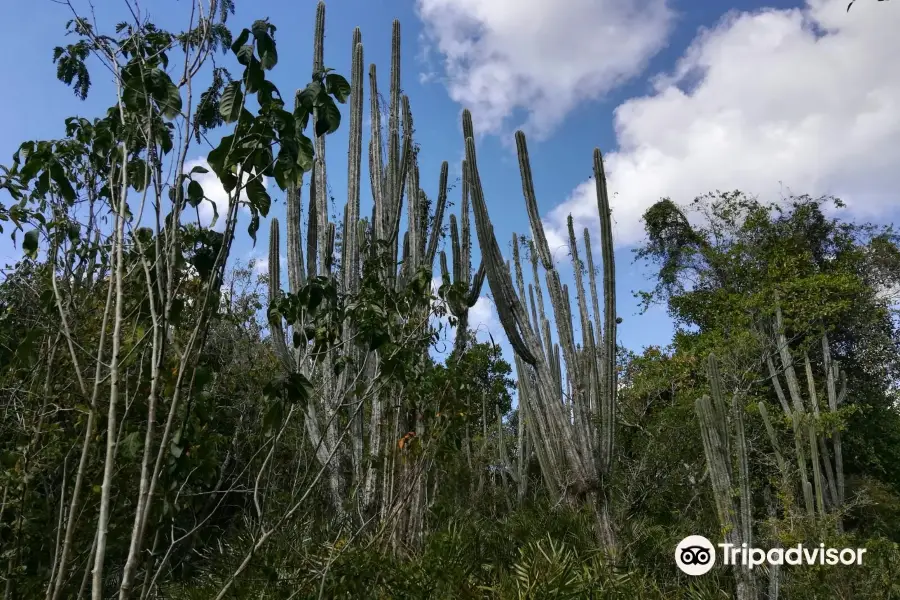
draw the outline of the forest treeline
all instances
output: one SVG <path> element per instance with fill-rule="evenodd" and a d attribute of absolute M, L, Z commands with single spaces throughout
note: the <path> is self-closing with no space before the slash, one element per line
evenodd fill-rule
<path fill-rule="evenodd" d="M 900 239 L 891 228 L 842 220 L 839 199 L 801 196 L 771 203 L 737 192 L 716 192 L 682 204 L 663 198 L 644 214 L 646 236 L 633 257 L 655 273 L 639 296 L 644 308 L 663 307 L 677 325 L 670 345 L 633 351 L 616 344 L 620 328 L 641 328 L 641 319 L 617 316 L 613 227 L 602 154 L 592 155 L 599 231 L 577 230 L 568 218 L 568 259 L 554 260 L 541 222 L 525 134 L 515 133 L 528 232 L 498 241 L 490 220 L 500 209 L 482 190 L 471 113 L 463 110 L 461 185 L 448 185 L 448 162 L 436 173 L 420 173 L 412 109 L 402 90 L 399 22 L 395 21 L 388 87 L 365 60 L 362 31 L 346 32 L 353 59 L 347 70 L 329 68 L 324 51 L 325 4 L 315 11 L 312 76 L 296 90 L 279 90 L 269 78 L 289 33 L 264 20 L 234 29 L 232 0 L 195 0 L 187 28 L 173 33 L 136 19 L 102 32 L 85 15 L 72 15 L 67 42 L 52 53 L 59 80 L 84 100 L 94 78 L 111 76 L 115 92 L 104 115 L 67 118 L 63 138 L 24 142 L 0 173 L 0 225 L 21 254 L 0 280 L 0 584 L 4 600 L 41 598 L 504 599 L 900 598 L 900 414 L 898 410 Z M 675 545 L 692 533 L 739 546 L 867 548 L 863 565 L 725 567 L 694 578 L 676 568 Z M 513 352 L 508 363 L 495 340 L 480 343 L 469 326 L 469 310 L 489 294 Z M 234 243 L 256 235 L 269 227 L 268 273 L 236 259 Z M 344 126 L 348 131 L 347 164 L 324 161 L 328 136 Z M 200 177 L 212 172 L 230 200 L 219 206 L 207 197 Z M 347 199 L 332 198 L 328 180 L 346 178 Z M 283 197 L 285 226 L 268 213 Z M 453 338 L 446 360 L 434 350 Z"/>

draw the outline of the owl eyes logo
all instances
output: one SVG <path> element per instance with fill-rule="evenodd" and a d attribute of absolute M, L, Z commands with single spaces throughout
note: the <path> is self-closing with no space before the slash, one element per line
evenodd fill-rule
<path fill-rule="evenodd" d="M 706 538 L 702 536 L 692 535 L 682 540 L 677 546 L 675 550 L 675 560 L 677 565 L 684 573 L 694 576 L 702 575 L 708 572 L 715 564 L 715 552 L 713 544 Z"/>
<path fill-rule="evenodd" d="M 687 565 L 704 565 L 711 560 L 711 554 L 709 549 L 699 546 L 691 546 L 681 550 L 681 562 Z"/>

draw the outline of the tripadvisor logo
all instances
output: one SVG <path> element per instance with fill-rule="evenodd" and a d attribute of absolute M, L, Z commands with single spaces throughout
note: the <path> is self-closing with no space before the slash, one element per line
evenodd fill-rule
<path fill-rule="evenodd" d="M 716 558 L 714 545 L 707 538 L 697 535 L 692 535 L 683 539 L 677 546 L 675 552 L 675 558 L 677 566 L 685 573 L 689 575 L 696 576 L 702 575 L 706 573 L 714 566 Z"/>
<path fill-rule="evenodd" d="M 746 543 L 739 547 L 730 543 L 719 543 L 722 554 L 722 564 L 730 566 L 738 565 L 745 566 L 749 569 L 765 564 L 770 565 L 861 565 L 866 548 L 826 548 L 823 543 L 816 547 L 806 547 L 802 544 L 787 548 L 772 548 L 767 551 L 760 548 L 749 547 Z M 712 542 L 703 536 L 692 535 L 683 539 L 675 548 L 675 560 L 677 565 L 684 573 L 694 576 L 702 575 L 711 570 L 716 561 L 716 551 Z"/>

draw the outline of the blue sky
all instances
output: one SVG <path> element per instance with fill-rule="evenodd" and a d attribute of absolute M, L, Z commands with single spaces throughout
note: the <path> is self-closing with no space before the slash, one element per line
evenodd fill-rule
<path fill-rule="evenodd" d="M 529 233 L 511 135 L 519 127 L 527 132 L 537 195 L 564 278 L 570 272 L 561 236 L 569 212 L 580 226 L 596 227 L 596 202 L 590 182 L 592 148 L 599 147 L 606 156 L 615 223 L 621 344 L 632 349 L 670 342 L 673 327 L 663 309 L 639 315 L 631 291 L 649 287 L 646 270 L 633 263 L 631 249 L 642 240 L 641 213 L 663 195 L 684 203 L 707 191 L 741 189 L 772 201 L 791 193 L 838 194 L 848 202 L 847 217 L 888 223 L 897 216 L 900 154 L 900 35 L 900 4 L 860 0 L 848 14 L 845 0 L 692 2 L 684 0 L 555 0 L 346 0 L 327 2 L 325 63 L 349 76 L 352 29 L 361 26 L 366 62 L 378 64 L 381 90 L 387 90 L 392 19 L 402 23 L 403 90 L 409 95 L 415 119 L 423 188 L 434 198 L 442 159 L 451 163 L 451 182 L 458 173 L 462 149 L 459 116 L 462 105 L 472 109 L 477 126 L 479 166 L 488 205 L 501 246 L 506 248 L 513 232 Z M 7 163 L 21 141 L 61 136 L 66 116 L 98 116 L 112 101 L 112 89 L 105 72 L 94 70 L 95 86 L 84 103 L 56 80 L 51 48 L 62 43 L 70 9 L 50 0 L 5 3 L 0 10 L 0 45 L 8 87 L 0 99 L 0 163 Z M 305 85 L 310 76 L 314 1 L 237 0 L 237 13 L 228 19 L 233 31 L 267 16 L 278 28 L 279 62 L 271 77 L 284 94 Z M 345 127 L 328 139 L 329 186 L 342 206 L 345 199 L 346 132 Z M 185 22 L 188 0 L 144 0 L 143 7 L 161 27 L 176 28 Z M 473 325 L 503 338 L 488 298 L 481 299 L 473 315 Z M 268 229 L 263 227 L 255 250 L 245 235 L 235 246 L 233 257 L 265 256 Z M 100 23 L 112 24 L 125 17 L 123 2 L 95 2 Z M 0 241 L 0 263 L 19 257 L 6 235 Z M 274 216 L 283 217 L 282 196 L 275 191 Z M 364 215 L 368 197 L 368 172 L 363 170 Z M 458 188 L 450 194 L 458 211 Z M 196 146 L 194 158 L 201 159 L 205 151 Z"/>

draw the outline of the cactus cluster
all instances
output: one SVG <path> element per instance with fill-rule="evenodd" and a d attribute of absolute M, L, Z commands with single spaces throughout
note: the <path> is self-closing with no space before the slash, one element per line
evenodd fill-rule
<path fill-rule="evenodd" d="M 752 499 L 750 489 L 750 475 L 742 398 L 740 393 L 734 394 L 730 403 L 726 403 L 715 354 L 710 354 L 708 358 L 708 376 L 711 395 L 705 395 L 698 399 L 695 406 L 699 421 L 704 450 L 718 518 L 726 542 L 738 547 L 752 547 Z M 754 598 L 752 577 L 745 564 L 739 572 L 737 598 L 742 600 Z M 735 481 L 738 492 L 738 503 L 734 498 Z"/>
<path fill-rule="evenodd" d="M 581 326 L 581 344 L 576 343 L 568 288 L 562 284 L 550 251 L 538 211 L 525 135 L 520 131 L 515 134 L 524 196 L 532 234 L 531 255 L 534 280 L 528 287 L 527 300 L 517 235 L 513 235 L 514 267 L 504 261 L 490 221 L 478 170 L 471 113 L 464 109 L 462 122 L 466 150 L 465 175 L 470 191 L 482 262 L 502 326 L 514 350 L 519 382 L 519 403 L 524 429 L 520 429 L 520 438 L 526 435 L 539 461 L 548 488 L 570 503 L 586 503 L 596 509 L 598 539 L 609 551 L 615 550 L 615 539 L 609 517 L 604 478 L 610 471 L 614 433 L 614 417 L 617 388 L 616 353 L 615 273 L 610 211 L 604 170 L 599 150 L 594 151 L 594 171 L 601 228 L 603 275 L 603 325 L 601 329 L 598 293 L 588 231 L 584 231 L 593 314 L 588 309 L 575 235 L 570 235 Z M 538 272 L 538 262 L 543 269 L 558 340 L 554 345 Z M 524 469 L 521 461 L 515 475 L 524 477 Z"/>
<path fill-rule="evenodd" d="M 374 63 L 368 69 L 371 127 L 368 159 L 373 209 L 370 219 L 362 218 L 360 212 L 364 80 L 363 45 L 359 27 L 353 31 L 347 179 L 348 194 L 340 229 L 329 218 L 328 194 L 324 136 L 317 136 L 311 176 L 305 245 L 302 232 L 303 180 L 289 187 L 286 197 L 288 293 L 296 295 L 313 282 L 326 281 L 348 297 L 360 292 L 366 261 L 385 251 L 389 257 L 378 264 L 394 265 L 379 274 L 387 288 L 402 291 L 414 275 L 423 269 L 430 271 L 437 251 L 446 198 L 447 164 L 442 165 L 439 196 L 432 216 L 426 196 L 419 186 L 419 172 L 410 104 L 400 87 L 400 24 L 394 20 L 387 129 L 382 127 L 382 109 Z M 380 513 L 382 519 L 397 518 L 398 505 L 416 505 L 415 490 L 421 488 L 421 473 L 411 474 L 393 457 L 396 440 L 408 430 L 422 435 L 421 411 L 410 411 L 398 399 L 398 392 L 381 389 L 379 352 L 354 343 L 356 333 L 348 320 L 340 324 L 339 340 L 328 349 L 325 357 L 313 360 L 314 340 L 309 338 L 305 314 L 292 323 L 277 315 L 270 319 L 271 336 L 276 354 L 287 373 L 301 373 L 318 388 L 303 408 L 306 433 L 320 463 L 327 469 L 331 501 L 338 516 L 346 513 L 347 490 L 355 489 L 356 513 L 366 519 Z M 280 227 L 277 219 L 272 219 L 269 244 L 269 301 L 274 304 L 284 295 L 280 278 Z M 313 62 L 314 76 L 324 71 L 325 3 L 319 1 L 315 26 Z M 407 515 L 401 528 L 421 530 L 421 515 Z M 399 235 L 405 199 L 408 222 L 402 241 Z M 334 369 L 339 362 L 355 369 Z M 339 257 L 335 244 L 340 230 Z"/>
<path fill-rule="evenodd" d="M 796 470 L 791 468 L 780 447 L 777 433 L 765 401 L 758 402 L 757 407 L 772 448 L 781 481 L 782 498 L 792 499 L 796 473 L 803 498 L 803 511 L 811 520 L 831 514 L 840 530 L 840 510 L 844 502 L 844 481 L 842 447 L 839 429 L 829 432 L 822 427 L 816 381 L 808 354 L 804 352 L 803 361 L 809 399 L 804 400 L 792 353 L 786 336 L 781 306 L 776 296 L 773 331 L 766 335 L 775 349 L 766 351 L 763 357 L 776 397 L 793 431 Z M 725 541 L 738 547 L 742 544 L 752 547 L 752 514 L 753 506 L 742 394 L 735 392 L 730 406 L 726 403 L 715 355 L 709 354 L 708 370 L 711 395 L 698 398 L 696 404 L 707 467 L 719 521 Z M 846 376 L 831 356 L 829 341 L 826 334 L 821 340 L 828 410 L 836 414 L 846 395 Z M 753 575 L 743 567 L 738 576 L 737 598 L 755 598 Z M 777 598 L 779 571 L 775 568 L 769 572 L 770 597 Z M 781 383 L 782 374 L 787 385 L 787 396 Z M 786 509 L 793 513 L 792 501 L 788 500 Z M 770 514 L 774 513 L 774 505 L 767 501 Z M 734 493 L 737 488 L 737 504 Z"/>
<path fill-rule="evenodd" d="M 767 353 L 765 360 L 773 388 L 786 417 L 793 427 L 797 466 L 806 514 L 811 516 L 837 513 L 844 503 L 844 480 L 842 447 L 840 431 L 826 432 L 820 427 L 821 413 L 814 374 L 808 354 L 803 355 L 804 370 L 809 398 L 804 402 L 801 386 L 794 364 L 794 359 L 785 332 L 782 309 L 776 297 L 774 328 L 772 341 L 776 349 L 774 353 Z M 836 415 L 846 395 L 846 376 L 837 362 L 832 360 L 828 337 L 824 334 L 821 340 L 823 365 L 825 372 L 825 389 L 829 411 Z M 761 411 L 776 457 L 781 455 L 775 435 L 766 411 L 763 407 Z M 789 483 L 789 471 L 781 459 L 779 465 L 785 481 Z M 788 391 L 787 397 L 779 380 L 782 372 Z M 776 358 L 781 362 L 781 371 L 776 365 Z M 809 466 L 812 470 L 812 482 L 809 477 Z"/>
<path fill-rule="evenodd" d="M 452 256 L 452 278 L 448 267 L 446 253 L 442 250 L 440 255 L 443 295 L 446 300 L 450 312 L 457 320 L 454 349 L 457 354 L 465 349 L 468 341 L 468 311 L 477 301 L 480 295 L 485 276 L 484 262 L 481 263 L 473 279 L 472 274 L 469 181 L 467 177 L 462 177 L 462 197 L 460 211 L 460 223 L 458 227 L 455 215 L 450 214 L 450 236 Z M 446 190 L 446 168 L 441 173 L 441 190 Z M 465 174 L 468 169 L 467 161 L 463 160 L 462 170 Z M 443 208 L 443 202 L 439 201 L 439 207 Z"/>
<path fill-rule="evenodd" d="M 444 298 L 457 323 L 455 349 L 462 352 L 468 341 L 468 312 L 477 300 L 486 277 L 505 332 L 515 351 L 520 390 L 520 451 L 518 467 L 508 469 L 524 495 L 527 461 L 533 450 L 549 487 L 567 502 L 587 504 L 596 509 L 598 537 L 610 551 L 615 547 L 604 480 L 611 469 L 617 384 L 616 355 L 615 272 L 609 201 L 600 151 L 593 152 L 602 248 L 602 290 L 598 290 L 589 232 L 583 231 L 589 285 L 570 218 L 569 232 L 580 324 L 580 341 L 576 337 L 568 287 L 562 284 L 551 255 L 538 212 L 524 133 L 516 134 L 524 197 L 532 232 L 531 258 L 534 281 L 525 288 L 517 237 L 514 233 L 514 266 L 504 261 L 491 226 L 478 171 L 471 114 L 465 109 L 462 120 L 465 146 L 460 220 L 450 215 L 452 270 L 443 250 L 440 254 Z M 421 186 L 410 102 L 400 89 L 400 26 L 394 21 L 387 129 L 383 129 L 375 65 L 369 67 L 370 120 L 369 167 L 373 203 L 371 219 L 360 218 L 360 167 L 362 152 L 363 86 L 363 48 L 359 28 L 353 33 L 348 164 L 348 195 L 340 231 L 340 257 L 335 257 L 338 228 L 329 219 L 324 136 L 316 137 L 304 251 L 301 229 L 303 181 L 289 188 L 287 195 L 287 250 L 289 294 L 296 294 L 312 282 L 328 281 L 344 294 L 358 293 L 366 261 L 385 251 L 389 256 L 380 263 L 382 283 L 400 291 L 422 270 L 430 271 L 437 254 L 447 196 L 447 162 L 442 165 L 434 213 Z M 421 537 L 423 480 L 420 466 L 396 460 L 393 442 L 408 432 L 421 436 L 425 427 L 421 411 L 397 401 L 397 390 L 372 392 L 379 380 L 379 353 L 354 344 L 353 326 L 343 322 L 339 342 L 329 348 L 325 359 L 310 360 L 314 341 L 307 339 L 308 322 L 284 322 L 280 316 L 270 321 L 274 348 L 287 373 L 302 373 L 320 389 L 304 407 L 307 436 L 329 476 L 330 495 L 339 514 L 348 489 L 358 489 L 359 515 L 381 514 L 382 520 L 399 516 L 398 534 L 407 539 Z M 270 237 L 270 302 L 281 299 L 279 223 L 273 219 Z M 324 67 L 324 3 L 319 3 L 315 27 L 313 71 L 320 74 Z M 472 274 L 470 203 L 481 253 L 480 267 Z M 339 361 L 358 366 L 355 378 L 330 368 Z M 546 307 L 538 268 L 543 268 L 550 306 Z M 401 240 L 400 234 L 404 200 L 407 223 Z M 547 309 L 552 310 L 557 342 L 553 338 Z M 349 443 L 340 430 L 345 422 L 350 429 Z"/>

